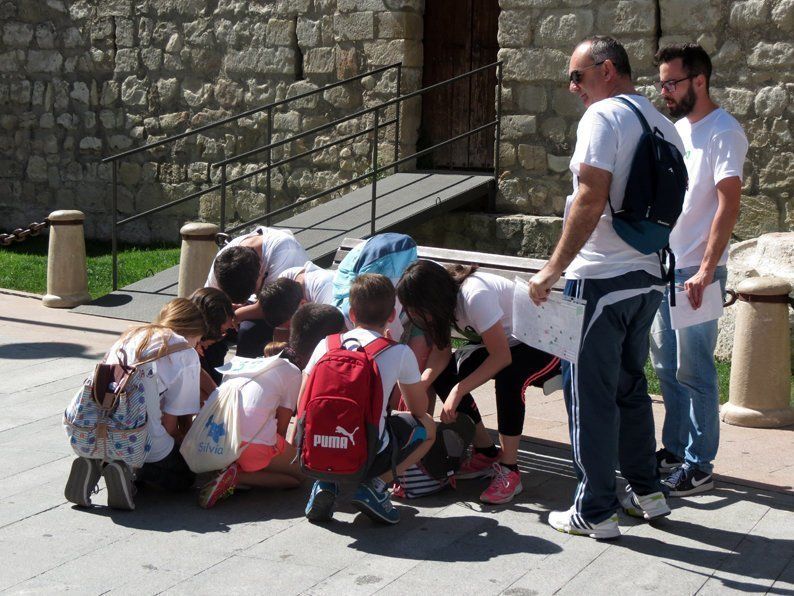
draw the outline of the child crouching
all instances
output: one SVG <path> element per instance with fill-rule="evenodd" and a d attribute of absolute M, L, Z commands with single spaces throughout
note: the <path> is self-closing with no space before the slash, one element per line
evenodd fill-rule
<path fill-rule="evenodd" d="M 393 466 L 398 475 L 417 462 L 427 453 L 435 437 L 435 424 L 427 412 L 427 402 L 415 356 L 407 346 L 383 340 L 386 328 L 395 317 L 395 288 L 387 277 L 376 274 L 363 274 L 354 281 L 350 290 L 350 317 L 356 328 L 338 337 L 329 337 L 319 343 L 304 371 L 305 375 L 315 374 L 310 378 L 305 376 L 298 416 L 312 409 L 312 405 L 335 395 L 341 399 L 353 397 L 351 387 L 342 387 L 344 377 L 351 368 L 343 366 L 335 367 L 333 360 L 341 361 L 345 350 L 363 350 L 374 361 L 377 380 L 381 383 L 380 403 L 372 393 L 355 392 L 355 397 L 370 405 L 368 411 L 381 407 L 373 420 L 379 426 L 373 436 L 377 444 L 368 444 L 368 449 L 373 448 L 374 457 L 352 499 L 352 505 L 375 521 L 391 524 L 399 522 L 399 511 L 392 506 L 387 486 L 393 479 Z M 346 426 L 340 424 L 332 435 L 314 435 L 314 440 L 304 440 L 301 457 L 312 456 L 312 448 L 331 446 L 324 454 L 317 449 L 317 462 L 324 457 L 346 458 L 348 446 L 360 448 L 366 432 L 357 432 L 364 425 L 351 423 Z M 305 511 L 306 517 L 314 523 L 332 519 L 334 503 L 339 492 L 339 484 L 328 480 L 317 480 L 314 484 Z M 389 415 L 388 400 L 396 383 L 399 387 L 409 412 Z M 325 394 L 323 382 L 336 387 L 339 393 Z M 317 470 L 317 478 L 329 477 L 321 470 Z M 331 415 L 331 430 L 337 423 Z M 328 468 L 335 468 L 330 459 Z M 326 352 L 334 352 L 325 359 Z M 328 455 L 332 450 L 339 455 Z"/>
<path fill-rule="evenodd" d="M 240 424 L 242 453 L 237 461 L 222 471 L 199 492 L 199 505 L 207 509 L 231 494 L 238 485 L 267 488 L 295 488 L 301 483 L 302 475 L 295 459 L 295 447 L 286 441 L 285 436 L 297 403 L 301 382 L 301 370 L 315 346 L 324 336 L 344 330 L 344 318 L 338 310 L 326 305 L 306 304 L 297 311 L 292 321 L 290 343 L 272 343 L 265 348 L 265 360 L 258 359 L 263 372 L 244 382 L 240 388 L 243 400 L 243 417 Z M 240 382 L 230 378 L 223 383 Z"/>

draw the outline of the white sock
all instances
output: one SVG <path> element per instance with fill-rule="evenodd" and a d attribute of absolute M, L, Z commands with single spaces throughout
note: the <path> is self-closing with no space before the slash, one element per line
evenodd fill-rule
<path fill-rule="evenodd" d="M 385 492 L 388 484 L 379 477 L 375 477 L 371 480 L 371 484 L 375 491 L 381 493 Z"/>

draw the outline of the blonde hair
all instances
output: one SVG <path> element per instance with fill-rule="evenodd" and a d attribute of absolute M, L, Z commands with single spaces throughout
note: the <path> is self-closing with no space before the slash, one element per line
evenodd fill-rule
<path fill-rule="evenodd" d="M 192 302 L 185 298 L 177 298 L 170 301 L 163 306 L 153 323 L 134 327 L 125 332 L 121 337 L 122 343 L 134 336 L 142 334 L 134 355 L 133 362 L 139 361 L 143 353 L 149 346 L 155 336 L 162 337 L 162 343 L 155 357 L 159 358 L 163 356 L 168 347 L 169 340 L 175 333 L 184 337 L 198 336 L 203 337 L 207 332 L 207 326 L 204 318 L 199 308 Z"/>
<path fill-rule="evenodd" d="M 264 357 L 271 357 L 280 353 L 284 351 L 288 346 L 287 342 L 279 342 L 271 341 L 265 346 L 264 351 Z"/>

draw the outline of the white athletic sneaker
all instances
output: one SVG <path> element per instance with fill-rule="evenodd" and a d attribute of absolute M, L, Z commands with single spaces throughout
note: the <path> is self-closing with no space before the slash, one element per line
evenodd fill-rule
<path fill-rule="evenodd" d="M 640 496 L 635 493 L 629 484 L 627 485 L 625 491 L 618 494 L 618 499 L 622 507 L 627 514 L 634 517 L 643 518 L 650 521 L 669 515 L 672 512 L 666 502 L 664 494 L 660 491 L 646 495 Z"/>
<path fill-rule="evenodd" d="M 607 519 L 599 523 L 595 524 L 587 522 L 577 513 L 573 506 L 568 511 L 554 511 L 550 512 L 548 521 L 551 526 L 560 532 L 583 536 L 588 536 L 595 539 L 613 539 L 617 538 L 621 535 L 618 524 L 618 517 L 616 513 Z"/>

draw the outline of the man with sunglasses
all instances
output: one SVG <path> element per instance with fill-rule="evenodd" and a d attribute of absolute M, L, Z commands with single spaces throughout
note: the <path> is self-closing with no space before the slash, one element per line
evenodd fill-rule
<path fill-rule="evenodd" d="M 574 468 L 579 481 L 570 510 L 551 512 L 548 523 L 559 531 L 601 539 L 620 537 L 617 510 L 621 506 L 631 515 L 650 520 L 669 514 L 656 465 L 654 424 L 644 371 L 649 349 L 649 330 L 665 289 L 657 255 L 644 255 L 622 240 L 612 227 L 612 208 L 620 210 L 634 154 L 643 130 L 638 117 L 624 99 L 641 111 L 647 122 L 683 153 L 683 146 L 673 125 L 634 89 L 628 57 L 622 45 L 610 37 L 597 36 L 583 40 L 573 51 L 569 65 L 569 91 L 579 96 L 587 109 L 578 125 L 576 144 L 570 165 L 573 176 L 573 192 L 567 199 L 562 235 L 547 265 L 530 280 L 530 296 L 535 303 L 542 303 L 564 271 L 566 278 L 565 295 L 587 300 L 582 341 L 577 363 L 563 362 L 565 404 L 568 411 Z M 631 485 L 616 495 L 615 461 Z"/>
<path fill-rule="evenodd" d="M 667 46 L 658 52 L 655 59 L 661 77 L 657 85 L 671 115 L 680 118 L 675 125 L 684 143 L 689 182 L 683 210 L 670 236 L 670 246 L 676 258 L 675 282 L 683 286 L 693 307 L 700 307 L 705 289 L 717 280 L 724 294 L 727 275 L 728 242 L 739 212 L 743 164 L 749 145 L 740 124 L 709 97 L 709 84 L 712 67 L 708 54 L 697 44 Z M 668 303 L 666 294 L 652 327 L 651 355 L 653 364 L 660 381 L 666 412 L 662 437 L 663 448 L 657 453 L 657 462 L 671 496 L 685 496 L 713 489 L 712 469 L 719 442 L 719 406 L 717 376 L 714 359 L 718 328 L 717 319 L 675 331 L 671 329 Z"/>

